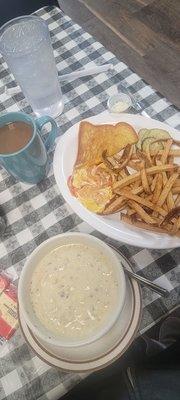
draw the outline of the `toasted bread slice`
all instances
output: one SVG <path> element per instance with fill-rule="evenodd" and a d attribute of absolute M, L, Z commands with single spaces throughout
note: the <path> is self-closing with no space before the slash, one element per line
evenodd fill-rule
<path fill-rule="evenodd" d="M 132 126 L 127 123 L 123 122 L 118 123 L 115 125 L 103 124 L 105 125 L 94 125 L 86 121 L 80 122 L 79 135 L 78 150 L 77 159 L 75 165 L 85 165 L 89 166 L 93 165 L 98 164 L 102 161 L 102 151 L 107 150 L 108 157 L 113 155 L 122 149 L 128 144 L 133 144 L 138 141 L 138 137 L 135 131 Z"/>

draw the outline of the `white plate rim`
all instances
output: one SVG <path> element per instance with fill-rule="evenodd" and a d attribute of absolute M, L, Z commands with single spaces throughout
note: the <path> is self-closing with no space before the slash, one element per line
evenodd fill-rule
<path fill-rule="evenodd" d="M 166 234 L 161 234 L 143 230 L 120 222 L 117 224 L 115 220 L 112 223 L 108 222 L 108 217 L 100 216 L 87 210 L 84 206 L 82 206 L 78 200 L 71 195 L 67 183 L 67 177 L 64 170 L 64 147 L 72 140 L 77 140 L 79 122 L 68 129 L 68 131 L 62 136 L 61 136 L 58 142 L 54 153 L 53 166 L 55 179 L 61 193 L 66 201 L 78 216 L 93 228 L 105 235 L 122 242 L 139 247 L 154 248 L 154 249 L 175 248 L 180 246 L 180 239 Z M 104 112 L 100 114 L 86 119 L 86 120 L 95 124 L 108 123 L 116 123 L 122 121 L 130 123 L 133 127 L 139 126 L 139 130 L 142 127 L 152 128 L 154 127 L 168 130 L 177 140 L 178 136 L 178 131 L 164 123 L 156 120 L 139 115 L 129 114 L 124 113 L 117 116 L 112 115 L 107 112 Z"/>

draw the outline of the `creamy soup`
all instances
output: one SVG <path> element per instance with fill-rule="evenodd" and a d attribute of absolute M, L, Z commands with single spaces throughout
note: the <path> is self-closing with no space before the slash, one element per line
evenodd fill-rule
<path fill-rule="evenodd" d="M 108 258 L 99 250 L 93 247 L 82 244 L 69 244 L 58 247 L 45 256 L 36 267 L 33 274 L 30 289 L 31 302 L 36 315 L 43 325 L 54 334 L 73 339 L 78 338 L 87 338 L 91 333 L 95 333 L 105 322 L 117 303 L 118 297 L 118 283 L 116 274 L 112 267 Z"/>

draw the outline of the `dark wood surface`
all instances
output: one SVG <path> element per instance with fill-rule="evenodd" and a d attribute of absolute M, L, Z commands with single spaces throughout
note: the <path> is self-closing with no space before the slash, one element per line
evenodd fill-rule
<path fill-rule="evenodd" d="M 34 12 L 38 9 L 45 6 L 58 6 L 58 4 L 57 0 L 4 0 L 0 0 L 0 26 L 2 25 L 11 19 L 18 17 L 22 15 L 27 15 Z"/>
<path fill-rule="evenodd" d="M 59 0 L 59 4 L 62 10 L 83 27 L 107 48 L 111 51 L 170 101 L 180 109 L 180 7 L 180 0 L 76 0 Z"/>

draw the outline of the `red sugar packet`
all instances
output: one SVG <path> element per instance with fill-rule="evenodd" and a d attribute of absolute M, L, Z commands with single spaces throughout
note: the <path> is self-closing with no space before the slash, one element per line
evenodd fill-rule
<path fill-rule="evenodd" d="M 3 338 L 7 340 L 13 335 L 16 330 L 18 326 L 17 304 L 17 291 L 16 287 L 12 284 L 8 284 L 10 285 L 1 293 L 0 298 L 0 334 L 1 338 Z"/>
<path fill-rule="evenodd" d="M 0 275 L 0 295 L 10 284 L 10 278 L 4 274 L 2 272 Z"/>

